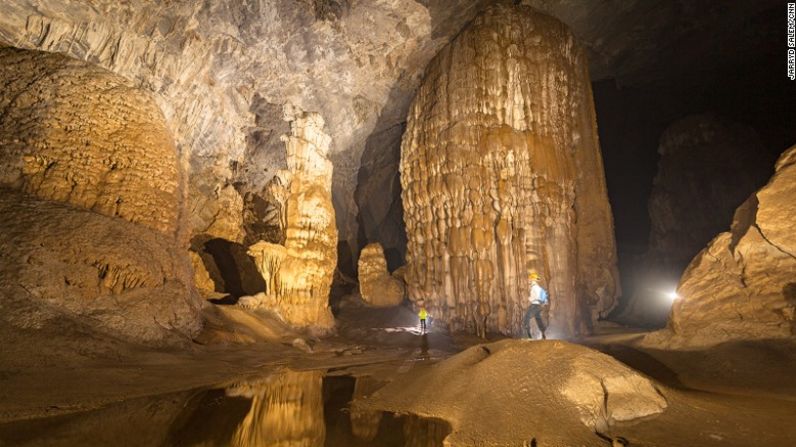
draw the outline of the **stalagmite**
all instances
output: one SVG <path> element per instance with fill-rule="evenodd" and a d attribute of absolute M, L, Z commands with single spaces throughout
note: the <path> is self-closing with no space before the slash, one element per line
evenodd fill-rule
<path fill-rule="evenodd" d="M 432 60 L 410 110 L 403 142 L 400 168 L 408 243 L 408 283 L 410 299 L 425 301 L 433 315 L 456 330 L 467 329 L 483 335 L 487 330 L 518 335 L 528 295 L 527 271 L 538 270 L 551 297 L 550 322 L 553 335 L 564 336 L 587 332 L 596 317 L 612 309 L 618 291 L 612 216 L 607 198 L 585 55 L 563 23 L 528 8 L 501 4 L 488 8 Z"/>
<path fill-rule="evenodd" d="M 358 265 L 359 284 L 361 297 L 367 304 L 378 307 L 385 306 L 392 306 L 400 304 L 404 296 L 404 288 L 402 283 L 397 279 L 391 276 L 388 270 L 383 249 L 379 243 L 371 243 L 364 247 L 360 254 Z"/>
<path fill-rule="evenodd" d="M 322 385 L 323 381 L 323 373 L 319 371 L 308 371 L 302 372 L 286 371 L 260 384 L 247 384 L 231 388 L 227 391 L 228 395 L 248 397 L 253 399 L 250 410 L 234 432 L 230 445 L 237 447 L 264 446 L 303 447 L 323 447 L 326 434 L 324 422 Z"/>
<path fill-rule="evenodd" d="M 327 328 L 333 326 L 333 318 L 327 303 L 336 261 L 337 232 L 331 196 L 332 165 L 327 156 L 331 140 L 323 131 L 324 121 L 320 114 L 297 112 L 287 109 L 286 118 L 291 121 L 291 135 L 282 137 L 287 149 L 288 171 L 277 176 L 287 182 L 284 210 L 285 234 L 284 245 L 261 241 L 251 246 L 249 251 L 266 283 L 266 292 L 257 299 L 245 299 L 241 304 L 248 307 L 263 306 L 276 311 L 288 322 L 294 325 Z"/>

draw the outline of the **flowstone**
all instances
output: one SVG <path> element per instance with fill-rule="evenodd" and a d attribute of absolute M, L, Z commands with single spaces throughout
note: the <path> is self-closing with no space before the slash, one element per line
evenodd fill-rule
<path fill-rule="evenodd" d="M 528 294 L 527 270 L 540 272 L 551 297 L 550 335 L 569 336 L 589 332 L 593 321 L 613 308 L 618 290 L 612 215 L 607 197 L 586 57 L 565 25 L 528 7 L 497 4 L 483 12 L 432 60 L 412 105 L 402 143 L 400 165 L 404 214 L 408 239 L 407 280 L 410 300 L 423 300 L 438 320 L 446 321 L 452 330 L 470 330 L 482 336 L 488 331 L 519 335 Z"/>

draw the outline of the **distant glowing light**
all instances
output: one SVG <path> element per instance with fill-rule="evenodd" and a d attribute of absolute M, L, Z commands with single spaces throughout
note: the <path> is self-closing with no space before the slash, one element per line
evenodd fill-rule
<path fill-rule="evenodd" d="M 674 290 L 666 293 L 666 295 L 669 299 L 673 301 L 679 298 L 679 297 L 678 293 Z"/>

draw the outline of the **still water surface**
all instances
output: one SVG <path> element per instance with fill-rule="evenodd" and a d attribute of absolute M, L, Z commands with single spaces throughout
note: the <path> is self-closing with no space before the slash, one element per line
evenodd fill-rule
<path fill-rule="evenodd" d="M 0 425 L 0 446 L 65 446 L 70 445 L 151 446 L 322 447 L 362 447 L 366 446 L 397 447 L 428 447 L 441 446 L 450 429 L 446 422 L 409 415 L 396 415 L 384 412 L 352 410 L 349 405 L 353 398 L 369 394 L 379 387 L 379 383 L 367 378 L 337 377 L 326 376 L 320 371 L 286 371 L 260 379 L 227 386 L 135 400 L 88 412 Z"/>

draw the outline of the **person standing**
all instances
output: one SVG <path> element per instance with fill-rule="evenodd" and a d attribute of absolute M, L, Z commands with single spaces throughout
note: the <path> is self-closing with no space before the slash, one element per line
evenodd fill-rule
<path fill-rule="evenodd" d="M 530 320 L 534 318 L 541 333 L 542 339 L 546 339 L 545 332 L 546 328 L 541 314 L 543 309 L 549 302 L 547 291 L 539 284 L 540 276 L 535 272 L 529 273 L 530 287 L 529 299 L 530 305 L 524 317 L 524 322 L 523 326 L 527 332 L 528 338 L 533 338 L 531 333 Z"/>
<path fill-rule="evenodd" d="M 425 334 L 426 332 L 426 320 L 428 316 L 428 313 L 424 305 L 421 305 L 418 314 L 420 320 L 421 326 L 421 334 Z"/>

